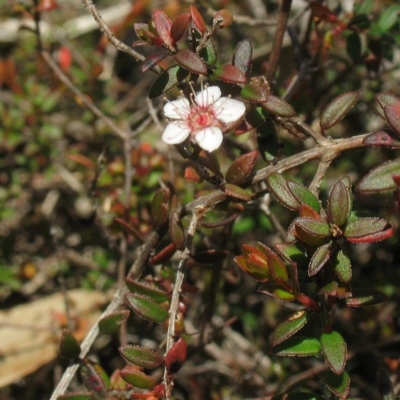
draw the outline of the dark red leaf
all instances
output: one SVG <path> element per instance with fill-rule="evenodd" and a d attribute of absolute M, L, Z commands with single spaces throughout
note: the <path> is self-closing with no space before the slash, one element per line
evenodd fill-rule
<path fill-rule="evenodd" d="M 197 54 L 192 51 L 188 49 L 182 49 L 177 53 L 175 57 L 178 64 L 182 67 L 190 71 L 199 75 L 208 75 L 207 67 L 203 60 Z"/>
<path fill-rule="evenodd" d="M 167 370 L 169 374 L 174 374 L 178 372 L 181 368 L 186 359 L 187 351 L 187 346 L 185 341 L 183 338 L 179 338 L 173 345 L 166 355 L 165 358 L 165 365 Z"/>
<path fill-rule="evenodd" d="M 400 141 L 397 140 L 390 131 L 387 131 L 384 130 L 380 131 L 374 132 L 368 135 L 363 141 L 364 144 L 368 146 L 375 147 L 385 147 L 394 149 L 396 148 L 400 148 Z"/>
<path fill-rule="evenodd" d="M 168 56 L 168 54 L 166 53 L 154 53 L 150 55 L 149 55 L 142 64 L 141 68 L 142 72 L 145 72 L 150 69 L 157 65 L 157 64 Z"/>
<path fill-rule="evenodd" d="M 203 34 L 207 31 L 205 22 L 202 16 L 196 7 L 191 5 L 190 8 L 191 16 L 194 23 L 194 24 L 199 31 Z"/>
<path fill-rule="evenodd" d="M 171 31 L 172 23 L 169 17 L 162 11 L 157 9 L 153 12 L 152 17 L 157 33 L 159 37 L 165 45 L 169 48 L 174 46 L 174 41 L 171 35 Z"/>
<path fill-rule="evenodd" d="M 226 9 L 222 9 L 217 12 L 213 20 L 213 24 L 216 24 L 220 29 L 225 28 L 231 25 L 233 21 L 233 16 L 231 11 Z"/>
<path fill-rule="evenodd" d="M 171 28 L 171 36 L 176 44 L 182 37 L 186 30 L 188 25 L 191 20 L 191 14 L 187 12 L 188 13 L 183 13 L 178 16 L 174 21 Z"/>
<path fill-rule="evenodd" d="M 221 81 L 229 83 L 244 84 L 248 81 L 246 77 L 242 71 L 236 67 L 230 64 L 224 64 L 213 71 L 213 76 Z"/>

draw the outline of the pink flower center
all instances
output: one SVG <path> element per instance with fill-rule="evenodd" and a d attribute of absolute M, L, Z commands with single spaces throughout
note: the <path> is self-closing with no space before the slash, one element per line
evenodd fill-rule
<path fill-rule="evenodd" d="M 211 107 L 194 106 L 191 110 L 189 117 L 189 124 L 190 128 L 194 131 L 203 129 L 207 127 L 214 126 L 218 125 L 218 121 L 215 116 L 214 112 Z"/>

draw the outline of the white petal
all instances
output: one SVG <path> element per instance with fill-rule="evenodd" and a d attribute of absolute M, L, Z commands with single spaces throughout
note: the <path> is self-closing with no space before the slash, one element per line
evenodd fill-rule
<path fill-rule="evenodd" d="M 208 127 L 204 129 L 199 131 L 195 135 L 195 140 L 201 148 L 210 152 L 211 152 L 219 148 L 221 144 L 223 139 L 223 135 L 221 129 L 217 127 Z"/>
<path fill-rule="evenodd" d="M 246 110 L 244 103 L 236 100 L 225 97 L 222 97 L 214 103 L 213 108 L 216 118 L 225 123 L 229 123 L 234 122 L 242 118 Z"/>
<path fill-rule="evenodd" d="M 195 102 L 199 105 L 203 107 L 206 107 L 212 104 L 216 101 L 221 97 L 221 91 L 219 87 L 217 86 L 210 86 L 212 87 L 208 87 L 201 91 L 196 94 L 195 98 Z"/>
<path fill-rule="evenodd" d="M 182 123 L 172 123 L 168 124 L 164 131 L 162 135 L 162 139 L 165 143 L 170 144 L 177 144 L 183 142 L 189 135 L 191 131 L 191 130 L 186 124 Z"/>
<path fill-rule="evenodd" d="M 189 99 L 183 98 L 181 99 L 176 100 L 169 102 L 167 102 L 164 107 L 164 114 L 167 118 L 176 119 L 185 119 L 190 113 L 190 104 L 188 100 Z"/>

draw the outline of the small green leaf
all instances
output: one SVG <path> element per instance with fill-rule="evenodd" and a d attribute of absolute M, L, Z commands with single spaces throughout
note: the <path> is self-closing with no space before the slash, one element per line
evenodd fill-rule
<path fill-rule="evenodd" d="M 246 201 L 246 202 L 251 200 L 251 196 L 247 193 L 247 191 L 240 187 L 239 186 L 228 183 L 227 182 L 224 186 L 224 191 L 227 195 L 241 200 Z"/>
<path fill-rule="evenodd" d="M 280 174 L 275 173 L 268 176 L 266 180 L 266 184 L 270 190 L 282 205 L 289 209 L 296 212 L 299 208 L 299 204 L 288 187 L 286 179 Z"/>
<path fill-rule="evenodd" d="M 282 342 L 286 340 L 297 332 L 305 326 L 309 320 L 312 314 L 309 310 L 301 310 L 292 314 L 284 321 L 277 326 L 272 333 L 270 337 L 270 345 L 275 346 Z"/>
<path fill-rule="evenodd" d="M 353 241 L 358 238 L 361 239 L 377 233 L 383 232 L 389 228 L 390 228 L 390 223 L 386 219 L 375 217 L 370 217 L 368 218 L 362 218 L 349 222 L 346 226 L 344 231 L 344 235 L 348 241 Z M 368 241 L 366 238 L 366 242 Z"/>
<path fill-rule="evenodd" d="M 336 296 L 338 289 L 338 283 L 335 281 L 331 281 L 325 285 L 319 290 L 319 294 L 322 294 L 332 296 Z"/>
<path fill-rule="evenodd" d="M 346 371 L 343 371 L 339 376 L 330 370 L 329 369 L 325 376 L 325 383 L 329 390 L 333 392 L 337 396 L 341 399 L 346 399 L 350 388 L 350 378 Z"/>
<path fill-rule="evenodd" d="M 206 45 L 200 52 L 200 57 L 210 65 L 214 65 L 217 61 L 217 53 L 216 48 L 214 42 L 215 41 L 211 38 L 212 39 L 208 40 Z"/>
<path fill-rule="evenodd" d="M 272 114 L 280 117 L 287 118 L 295 117 L 296 113 L 292 106 L 284 100 L 278 97 L 272 95 L 268 95 L 266 101 L 261 103 L 261 106 Z"/>
<path fill-rule="evenodd" d="M 170 297 L 168 293 L 164 291 L 154 287 L 148 285 L 143 283 L 140 283 L 128 277 L 125 280 L 127 286 L 130 292 L 138 294 L 147 296 L 158 303 L 162 303 L 170 299 Z"/>
<path fill-rule="evenodd" d="M 181 49 L 175 56 L 176 62 L 182 67 L 188 70 L 193 73 L 200 75 L 208 75 L 208 70 L 206 65 L 199 55 L 188 49 Z"/>
<path fill-rule="evenodd" d="M 108 395 L 109 379 L 106 373 L 99 364 L 87 359 L 82 363 L 80 371 L 83 382 L 87 389 L 93 392 L 94 398 L 100 400 L 106 398 Z"/>
<path fill-rule="evenodd" d="M 379 30 L 383 32 L 387 32 L 388 31 L 399 21 L 400 5 L 395 5 L 396 4 L 384 8 L 382 13 L 379 18 L 377 26 Z"/>
<path fill-rule="evenodd" d="M 293 196 L 299 204 L 305 204 L 307 205 L 317 212 L 319 212 L 321 208 L 320 202 L 310 190 L 305 186 L 299 183 L 295 182 L 287 181 L 287 185 L 289 189 Z"/>
<path fill-rule="evenodd" d="M 268 97 L 268 95 L 264 87 L 263 87 L 258 83 L 254 82 L 250 82 L 243 87 L 241 91 L 241 95 L 243 99 L 248 101 L 253 102 L 259 103 L 267 101 Z"/>
<path fill-rule="evenodd" d="M 342 120 L 350 110 L 354 106 L 357 101 L 359 97 L 359 92 L 349 92 L 339 96 L 334 99 L 326 106 L 321 115 L 320 120 L 320 126 L 323 131 L 333 126 Z"/>
<path fill-rule="evenodd" d="M 171 195 L 169 187 L 165 187 L 157 190 L 153 198 L 151 206 L 151 214 L 154 222 L 156 226 L 160 226 L 167 222 L 168 220 L 169 204 Z"/>
<path fill-rule="evenodd" d="M 339 250 L 334 267 L 335 272 L 336 274 L 342 282 L 348 283 L 351 281 L 352 275 L 352 269 L 350 259 L 345 254 L 342 250 Z"/>
<path fill-rule="evenodd" d="M 263 123 L 257 126 L 257 142 L 260 153 L 265 162 L 273 162 L 277 155 L 278 154 L 279 144 L 277 132 L 274 122 L 270 118 Z"/>
<path fill-rule="evenodd" d="M 78 358 L 80 354 L 81 349 L 79 343 L 71 332 L 67 329 L 63 329 L 59 344 L 59 353 L 61 357 L 71 360 Z"/>
<path fill-rule="evenodd" d="M 312 246 L 318 247 L 324 244 L 327 239 L 331 236 L 330 227 L 328 223 L 324 221 L 316 220 L 312 218 L 300 218 L 302 217 L 294 219 L 296 237 L 301 241 L 306 244 Z"/>
<path fill-rule="evenodd" d="M 303 268 L 301 267 L 306 267 L 308 262 L 308 258 L 305 253 L 304 249 L 301 248 L 299 244 L 277 243 L 279 244 L 275 244 L 275 247 L 278 251 L 288 262 L 292 262 L 296 263 L 298 267 Z"/>
<path fill-rule="evenodd" d="M 268 247 L 259 242 L 256 245 L 256 249 L 262 252 L 267 259 L 267 261 L 272 279 L 277 283 L 283 282 L 287 282 L 289 279 L 287 269 L 281 258 L 273 251 Z"/>
<path fill-rule="evenodd" d="M 136 365 L 143 368 L 152 369 L 156 368 L 161 365 L 164 359 L 162 355 L 147 348 L 141 346 L 133 345 L 128 345 L 118 348 L 120 354 L 126 361 Z"/>
<path fill-rule="evenodd" d="M 112 313 L 102 318 L 99 322 L 99 329 L 102 334 L 114 334 L 118 332 L 121 326 L 128 318 L 130 313 L 129 310 L 121 310 Z"/>
<path fill-rule="evenodd" d="M 327 210 L 330 222 L 340 227 L 345 224 L 350 215 L 352 207 L 352 203 L 351 182 L 348 176 L 340 179 L 335 183 L 330 192 L 329 197 L 328 206 L 328 210 Z"/>
<path fill-rule="evenodd" d="M 321 348 L 323 354 L 326 362 L 330 368 L 335 374 L 339 375 L 343 372 L 346 362 L 347 348 L 346 343 L 340 333 L 336 331 L 333 331 L 329 333 L 323 333 L 320 338 Z"/>
<path fill-rule="evenodd" d="M 274 298 L 281 299 L 279 300 L 286 301 L 291 301 L 295 300 L 295 296 L 293 293 L 281 288 L 280 285 L 277 284 L 273 282 L 269 282 L 267 283 L 263 283 L 263 284 L 258 290 L 258 292 L 266 294 Z"/>
<path fill-rule="evenodd" d="M 398 187 L 393 180 L 393 176 L 400 174 L 400 157 L 383 164 L 369 172 L 366 176 L 361 179 L 356 188 L 356 191 L 363 194 L 391 192 L 397 190 Z"/>
<path fill-rule="evenodd" d="M 189 75 L 189 71 L 177 65 L 171 67 L 167 70 L 161 73 L 155 80 L 151 86 L 149 93 L 149 98 L 153 99 L 165 93 L 173 88 L 186 79 Z"/>
<path fill-rule="evenodd" d="M 313 276 L 317 274 L 323 267 L 328 261 L 332 253 L 334 248 L 334 244 L 333 242 L 329 242 L 329 243 L 323 245 L 317 248 L 312 257 L 308 268 L 308 272 L 309 276 Z"/>
<path fill-rule="evenodd" d="M 133 293 L 129 293 L 125 295 L 125 301 L 128 306 L 137 314 L 141 317 L 148 320 L 155 322 L 160 323 L 164 322 L 168 317 L 168 311 L 163 307 L 149 297 Z"/>
<path fill-rule="evenodd" d="M 252 43 L 250 39 L 245 39 L 239 42 L 234 52 L 232 62 L 233 65 L 238 68 L 246 75 L 248 74 L 251 68 L 252 57 L 253 53 L 253 48 Z"/>
<path fill-rule="evenodd" d="M 181 220 L 177 212 L 173 212 L 170 216 L 169 227 L 169 234 L 172 242 L 178 250 L 183 250 L 185 247 L 185 236 Z"/>
<path fill-rule="evenodd" d="M 366 306 L 375 305 L 387 301 L 387 296 L 383 293 L 377 290 L 371 289 L 352 289 L 352 296 L 344 299 L 345 304 L 350 307 L 362 307 Z"/>
<path fill-rule="evenodd" d="M 240 185 L 244 184 L 247 178 L 249 177 L 253 170 L 257 160 L 258 152 L 254 150 L 253 152 L 247 153 L 239 157 L 233 161 L 228 170 L 225 178 L 227 182 L 236 185 Z"/>
<path fill-rule="evenodd" d="M 275 355 L 284 356 L 298 356 L 302 357 L 309 356 L 315 356 L 320 354 L 321 350 L 321 346 L 319 340 L 315 338 L 299 336 L 295 336 L 288 339 L 276 346 L 271 349 L 271 353 Z"/>
<path fill-rule="evenodd" d="M 121 376 L 125 381 L 134 386 L 142 389 L 146 389 L 151 390 L 156 384 L 155 379 L 147 375 L 141 371 L 137 367 L 130 365 L 126 365 L 121 371 Z"/>

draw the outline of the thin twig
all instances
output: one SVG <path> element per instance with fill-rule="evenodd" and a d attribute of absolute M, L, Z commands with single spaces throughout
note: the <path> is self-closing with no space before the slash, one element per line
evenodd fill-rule
<path fill-rule="evenodd" d="M 309 187 L 310 191 L 318 198 L 320 185 L 322 181 L 325 176 L 328 169 L 330 165 L 332 160 L 327 160 L 321 159 L 321 161 L 319 162 L 317 170 L 311 183 Z"/>
<path fill-rule="evenodd" d="M 190 255 L 193 239 L 198 225 L 206 210 L 202 206 L 195 209 L 189 226 L 184 250 L 181 255 L 174 286 L 169 312 L 169 319 L 166 346 L 166 355 L 175 342 L 175 324 L 177 316 L 179 301 L 179 299 L 184 278 L 186 263 Z M 171 396 L 173 381 L 165 368 L 164 373 L 164 378 L 166 397 L 169 400 Z"/>
<path fill-rule="evenodd" d="M 272 51 L 269 58 L 269 62 L 266 77 L 268 81 L 272 81 L 275 75 L 278 66 L 282 48 L 283 41 L 286 30 L 287 23 L 290 15 L 292 0 L 281 0 L 281 5 L 278 16 L 278 21 L 274 38 Z"/>

